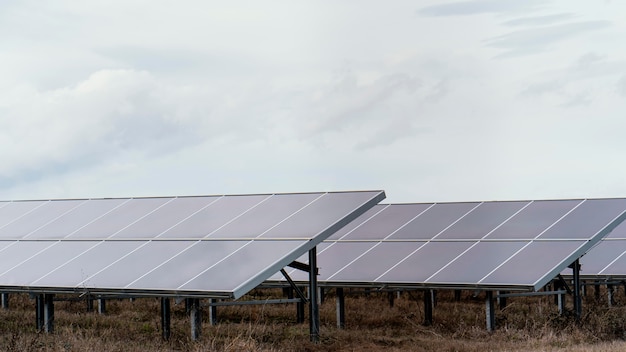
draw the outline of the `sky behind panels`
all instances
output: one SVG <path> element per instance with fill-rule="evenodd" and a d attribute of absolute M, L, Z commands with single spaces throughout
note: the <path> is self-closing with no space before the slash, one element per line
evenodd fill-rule
<path fill-rule="evenodd" d="M 528 1 L 506 0 L 432 1 L 315 1 L 228 1 L 88 1 L 62 0 L 42 3 L 30 0 L 1 2 L 0 13 L 0 199 L 13 199 L 250 193 L 370 189 L 385 189 L 390 202 L 529 199 L 626 196 L 623 160 L 626 101 L 626 4 L 619 1 Z"/>

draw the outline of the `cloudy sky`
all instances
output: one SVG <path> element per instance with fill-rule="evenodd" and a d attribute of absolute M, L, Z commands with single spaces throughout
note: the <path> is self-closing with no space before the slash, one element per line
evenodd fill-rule
<path fill-rule="evenodd" d="M 343 190 L 384 189 L 390 202 L 491 200 L 626 196 L 626 22 L 624 1 L 471 0 L 467 1 L 166 1 L 156 0 L 56 1 L 7 0 L 0 7 L 0 199 L 22 199 L 219 194 Z"/>

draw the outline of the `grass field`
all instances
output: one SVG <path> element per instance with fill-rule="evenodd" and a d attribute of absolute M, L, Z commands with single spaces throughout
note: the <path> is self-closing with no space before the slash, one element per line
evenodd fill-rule
<path fill-rule="evenodd" d="M 159 300 L 154 298 L 114 300 L 107 301 L 107 314 L 103 315 L 86 311 L 86 302 L 55 302 L 55 332 L 48 334 L 36 331 L 34 301 L 26 295 L 11 295 L 10 309 L 0 311 L 0 350 L 5 351 L 365 351 L 591 351 L 626 351 L 626 307 L 619 304 L 626 300 L 622 289 L 616 296 L 616 306 L 607 307 L 604 291 L 598 302 L 592 294 L 585 297 L 583 319 L 578 323 L 568 312 L 559 316 L 553 297 L 510 298 L 504 310 L 496 309 L 497 331 L 486 332 L 484 294 L 462 291 L 461 301 L 455 301 L 451 291 L 440 291 L 434 311 L 434 322 L 430 327 L 422 324 L 424 318 L 421 291 L 403 292 L 391 308 L 386 293 L 357 294 L 346 296 L 346 329 L 336 329 L 335 299 L 331 290 L 320 308 L 321 322 L 321 340 L 319 344 L 309 342 L 309 324 L 296 324 L 296 309 L 294 304 L 218 307 L 218 325 L 210 326 L 205 313 L 202 335 L 198 342 L 190 339 L 189 319 L 185 311 L 184 304 L 172 305 L 172 334 L 169 341 L 162 341 L 161 334 Z M 281 298 L 281 290 L 255 290 L 250 299 Z"/>

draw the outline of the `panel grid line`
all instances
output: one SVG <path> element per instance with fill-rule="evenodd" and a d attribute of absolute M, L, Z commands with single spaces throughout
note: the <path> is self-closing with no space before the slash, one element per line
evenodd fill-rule
<path fill-rule="evenodd" d="M 114 211 L 120 207 L 121 207 L 130 201 L 132 199 L 126 199 L 125 201 L 117 205 L 108 211 L 99 216 L 92 220 L 65 236 L 64 235 L 64 239 L 69 237 L 86 227 L 92 224 L 107 215 Z"/>
<path fill-rule="evenodd" d="M 396 264 L 377 277 L 374 281 L 378 281 L 385 275 L 397 267 L 413 255 L 418 251 L 429 243 L 430 243 L 430 239 L 402 259 Z M 435 238 L 452 226 L 462 219 L 475 209 L 483 203 L 481 202 L 475 206 L 455 221 L 446 227 L 434 236 L 433 235 L 433 239 Z"/>
<path fill-rule="evenodd" d="M 220 196 L 222 197 L 217 197 L 211 202 L 205 205 L 196 211 L 179 221 L 175 224 L 164 230 L 162 232 L 155 236 L 155 238 L 158 238 L 175 227 L 186 221 L 197 214 L 204 210 L 215 203 L 224 198 L 224 196 Z"/>
<path fill-rule="evenodd" d="M 201 272 L 178 287 L 180 289 L 191 282 L 211 269 L 222 262 L 227 259 L 253 242 L 254 241 L 248 241 L 242 246 L 213 265 L 206 269 Z M 327 194 L 329 194 L 326 192 L 321 194 L 316 198 L 300 208 L 298 210 L 268 229 L 258 236 L 255 239 L 261 236 L 282 223 L 302 210 L 318 200 Z"/>
<path fill-rule="evenodd" d="M 462 256 L 480 243 L 482 241 L 478 240 L 475 243 L 454 258 L 441 268 L 424 280 L 426 282 L 430 281 L 432 278 L 459 259 Z M 503 221 L 493 229 L 480 238 L 483 239 L 507 222 L 516 215 L 532 203 L 533 201 L 529 202 L 513 214 Z"/>
<path fill-rule="evenodd" d="M 410 253 L 399 261 L 394 265 L 376 278 L 376 279 L 373 280 L 376 281 L 380 280 L 380 278 L 384 276 L 389 272 L 397 267 L 430 242 L 430 240 L 427 240 L 424 244 L 420 246 L 412 252 Z M 478 204 L 463 215 L 451 224 L 449 225 L 434 236 L 432 237 L 435 238 L 438 236 L 443 232 L 448 229 L 453 225 L 460 221 L 462 219 L 473 210 L 481 204 L 482 203 L 478 203 Z M 432 205 L 434 206 L 436 203 Z"/>
<path fill-rule="evenodd" d="M 283 223 L 297 214 L 301 212 L 301 211 L 325 196 L 328 193 L 325 193 L 321 194 L 316 198 L 311 201 L 305 205 L 301 207 L 285 218 L 281 220 L 277 223 L 257 236 L 256 235 L 255 239 L 259 238 L 270 231 Z"/>
<path fill-rule="evenodd" d="M 388 238 L 392 236 L 411 222 L 417 218 L 422 214 L 435 205 L 431 204 L 429 207 L 423 210 L 400 226 L 400 227 L 393 231 L 388 235 L 381 241 L 375 241 L 379 243 L 377 243 L 349 263 L 345 265 L 334 273 L 328 277 L 328 280 L 332 280 L 332 278 L 338 274 L 346 268 L 351 265 L 359 259 L 377 247 L 382 243 Z M 388 204 L 383 210 L 390 208 Z M 378 215 L 381 212 L 377 212 L 374 216 Z"/>
<path fill-rule="evenodd" d="M 0 230 L 9 225 L 15 222 L 39 208 L 49 203 L 51 201 L 42 201 L 39 205 L 23 214 L 14 219 L 8 223 L 2 226 L 0 226 Z M 11 202 L 14 203 L 16 202 Z"/>
<path fill-rule="evenodd" d="M 621 254 L 614 259 L 607 265 L 601 270 L 600 270 L 598 274 L 601 275 L 611 266 L 626 254 L 626 251 L 623 251 Z"/>
<path fill-rule="evenodd" d="M 341 239 L 347 236 L 351 233 L 365 224 L 389 207 L 388 203 L 387 205 L 381 206 L 382 209 L 379 210 L 374 214 L 369 217 L 361 223 L 351 230 L 349 231 L 341 237 L 339 238 Z M 327 250 L 335 245 L 335 243 L 331 243 L 331 244 L 327 246 L 323 249 L 317 252 L 318 256 Z M 300 271 L 297 269 L 291 269 L 288 273 L 288 274 L 292 274 L 296 271 Z"/>
<path fill-rule="evenodd" d="M 1 273 L 0 272 L 0 277 L 19 266 L 33 258 L 41 253 L 54 246 L 59 242 L 54 242 L 48 246 L 43 248 L 17 264 Z"/>
<path fill-rule="evenodd" d="M 110 238 L 113 237 L 118 234 L 122 231 L 132 226 L 143 219 L 152 214 L 161 208 L 165 206 L 177 198 L 175 197 L 174 197 L 145 214 L 134 221 L 125 226 L 112 234 L 106 238 Z"/>
<path fill-rule="evenodd" d="M 585 202 L 585 199 L 584 199 L 558 219 L 537 235 L 534 239 L 530 241 L 511 256 L 487 274 L 482 279 L 478 280 L 478 283 L 481 283 L 488 277 L 501 267 L 507 263 L 511 260 L 522 251 L 529 246 L 539 237 L 553 227 L 572 212 Z"/>
<path fill-rule="evenodd" d="M 99 271 L 92 275 L 88 278 L 80 282 L 77 287 L 83 284 L 88 280 L 96 276 L 105 270 L 106 270 L 117 263 L 126 258 L 137 251 L 146 246 L 153 241 L 149 240 L 144 243 L 130 252 L 120 258 Z M 134 223 L 135 223 L 143 218 L 148 215 L 157 210 L 161 207 L 175 199 L 174 197 L 167 202 L 158 207 L 151 212 L 138 219 Z M 239 215 L 240 216 L 244 214 L 264 201 L 272 196 L 268 196 L 252 207 L 246 210 L 246 211 Z M 124 229 L 115 232 L 118 233 Z M 126 227 L 131 226 L 133 224 L 131 224 Z M 109 238 L 113 236 L 112 234 Z M 179 252 L 183 252 L 183 250 Z"/>
<path fill-rule="evenodd" d="M 24 236 L 23 237 L 23 238 L 27 238 L 34 233 L 52 223 L 62 217 L 71 212 L 77 208 L 78 208 L 87 202 L 87 200 L 84 200 L 77 205 L 59 215 L 40 226 Z"/>
<path fill-rule="evenodd" d="M 267 196 L 252 206 L 222 225 L 205 235 L 203 238 L 206 238 L 210 236 L 226 226 L 238 219 L 249 212 L 268 200 L 273 196 L 273 194 Z"/>
<path fill-rule="evenodd" d="M 79 257 L 87 253 L 93 249 L 99 246 L 102 242 L 97 242 L 92 246 L 90 247 L 86 250 L 76 255 L 62 264 L 53 269 L 41 277 L 31 282 L 31 285 L 33 285 L 37 282 L 50 275 L 74 260 Z M 47 248 L 51 248 L 53 246 L 51 246 Z M 93 241 L 88 241 L 91 242 Z"/>

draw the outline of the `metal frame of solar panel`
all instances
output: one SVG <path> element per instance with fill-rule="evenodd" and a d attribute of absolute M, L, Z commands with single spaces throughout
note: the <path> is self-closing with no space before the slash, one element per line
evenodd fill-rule
<path fill-rule="evenodd" d="M 626 218 L 626 198 L 586 199 L 486 202 L 387 204 L 377 205 L 330 237 L 318 246 L 319 282 L 321 286 L 336 287 L 375 287 L 381 289 L 441 288 L 516 291 L 537 291 L 551 281 Z M 282 280 L 276 274 L 268 281 L 269 285 Z M 302 280 L 302 275 L 292 271 L 294 280 Z"/>
<path fill-rule="evenodd" d="M 385 198 L 384 191 L 358 191 L 354 192 L 333 192 L 175 197 L 9 201 L 0 202 L 0 290 L 6 292 L 103 294 L 237 299 L 289 264 L 346 224 Z"/>

